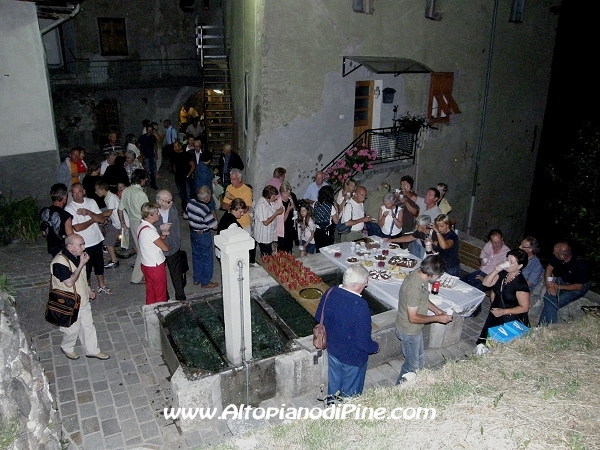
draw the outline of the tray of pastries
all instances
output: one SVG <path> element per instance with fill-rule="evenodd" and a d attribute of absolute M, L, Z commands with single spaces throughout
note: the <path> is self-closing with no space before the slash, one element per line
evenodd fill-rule
<path fill-rule="evenodd" d="M 375 269 L 369 271 L 369 275 L 370 279 L 375 280 L 388 281 L 391 277 L 392 279 L 392 275 L 389 271 L 385 270 L 375 270 Z"/>
<path fill-rule="evenodd" d="M 458 280 L 458 277 L 453 276 L 448 274 L 449 273 L 445 273 L 437 280 L 440 282 L 440 286 L 446 288 L 452 289 L 456 284 Z"/>
<path fill-rule="evenodd" d="M 402 267 L 407 268 L 413 268 L 416 266 L 417 262 L 416 260 L 406 257 L 394 256 L 393 255 L 388 262 L 389 265 Z"/>

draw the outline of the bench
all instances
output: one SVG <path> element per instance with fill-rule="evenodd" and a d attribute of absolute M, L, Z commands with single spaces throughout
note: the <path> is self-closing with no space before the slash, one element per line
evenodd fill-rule
<path fill-rule="evenodd" d="M 466 272 L 469 273 L 479 269 L 480 265 L 480 261 L 479 256 L 483 247 L 485 242 L 464 233 L 465 232 L 457 231 L 460 240 L 459 253 L 459 257 L 461 264 L 461 269 Z"/>

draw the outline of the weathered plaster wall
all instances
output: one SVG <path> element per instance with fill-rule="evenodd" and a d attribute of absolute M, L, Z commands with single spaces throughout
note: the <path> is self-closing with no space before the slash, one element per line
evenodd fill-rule
<path fill-rule="evenodd" d="M 261 41 L 236 41 L 244 48 L 238 51 L 249 54 L 255 47 L 258 60 L 253 63 L 262 67 L 255 94 L 260 103 L 251 110 L 260 127 L 249 133 L 244 145 L 250 154 L 249 177 L 257 186 L 269 178 L 273 167 L 281 165 L 288 169 L 288 178 L 300 195 L 309 181 L 308 174 L 328 162 L 352 140 L 353 87 L 355 79 L 380 79 L 364 72 L 342 79 L 342 55 L 357 55 L 405 57 L 419 61 L 436 71 L 455 72 L 454 96 L 463 113 L 452 117 L 450 124 L 431 132 L 418 158 L 418 166 L 410 169 L 416 175 L 418 192 L 422 194 L 430 186 L 442 180 L 450 185 L 449 199 L 454 207 L 453 216 L 463 230 L 467 223 L 482 113 L 494 2 L 481 0 L 471 1 L 439 2 L 442 20 L 438 22 L 424 18 L 424 3 L 418 0 L 377 1 L 373 15 L 353 13 L 350 1 L 322 1 L 264 0 L 264 15 L 237 8 L 233 27 L 249 22 L 262 25 Z M 481 237 L 491 227 L 503 228 L 511 244 L 522 233 L 537 150 L 533 128 L 540 130 L 543 120 L 557 18 L 548 11 L 557 1 L 539 0 L 528 2 L 525 23 L 509 23 L 510 0 L 500 0 L 481 157 L 472 233 Z M 429 76 L 408 74 L 399 76 L 403 89 L 397 91 L 394 104 L 406 105 L 399 112 L 425 113 L 429 88 Z M 235 71 L 248 70 L 248 66 L 234 66 Z"/>
<path fill-rule="evenodd" d="M 121 127 L 121 140 L 124 141 L 126 134 L 132 133 L 137 136 L 142 134 L 142 120 L 147 119 L 157 122 L 161 131 L 163 119 L 170 119 L 172 124 L 177 126 L 179 119 L 179 111 L 182 105 L 193 95 L 198 92 L 199 88 L 191 86 L 169 88 L 103 90 L 79 89 L 54 100 L 55 114 L 59 145 L 61 154 L 65 155 L 72 146 L 81 146 L 89 150 L 98 148 L 99 138 L 96 128 L 96 124 L 94 108 L 99 102 L 105 99 L 116 99 L 119 107 L 119 116 Z"/>
<path fill-rule="evenodd" d="M 0 47 L 0 63 L 2 67 L 2 75 L 0 81 L 0 142 L 0 189 L 5 196 L 11 191 L 19 198 L 30 196 L 41 198 L 47 196 L 47 187 L 30 181 L 24 172 L 25 167 L 40 167 L 54 173 L 58 164 L 56 138 L 53 126 L 53 117 L 51 100 L 48 91 L 48 81 L 44 58 L 44 50 L 38 25 L 35 3 L 7 0 L 0 0 L 0 28 L 3 38 Z M 20 165 L 11 164 L 19 158 Z M 41 155 L 45 156 L 43 160 L 36 159 Z"/>
<path fill-rule="evenodd" d="M 111 60 L 124 58 L 122 57 L 101 57 L 101 51 L 97 17 L 125 18 L 126 24 L 129 59 L 167 59 L 196 58 L 195 46 L 194 21 L 196 15 L 192 13 L 184 13 L 179 7 L 179 2 L 173 1 L 151 0 L 122 1 L 104 0 L 84 1 L 81 6 L 81 11 L 73 22 L 76 36 L 76 47 L 71 49 L 78 59 Z"/>
<path fill-rule="evenodd" d="M 240 151 L 240 155 L 248 164 L 252 164 L 256 159 L 256 139 L 260 132 L 261 127 L 262 93 L 262 63 L 264 35 L 263 31 L 264 1 L 258 0 L 250 2 L 245 1 L 241 2 L 229 1 L 224 3 L 227 45 L 230 50 L 230 62 L 233 103 L 237 125 L 238 144 Z M 250 176 L 246 178 L 250 182 Z"/>

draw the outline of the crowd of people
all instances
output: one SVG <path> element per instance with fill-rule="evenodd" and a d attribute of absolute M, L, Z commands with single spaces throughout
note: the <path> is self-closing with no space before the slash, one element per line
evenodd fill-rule
<path fill-rule="evenodd" d="M 244 162 L 229 144 L 223 147 L 218 164 L 212 168 L 213 154 L 203 148 L 202 126 L 196 117 L 188 118 L 185 135 L 167 120 L 163 121 L 164 133 L 159 135 L 156 123 L 144 121 L 144 132 L 138 139 L 128 134 L 125 152 L 112 132 L 103 148 L 105 161 L 84 163 L 85 150 L 76 146 L 58 169 L 57 182 L 51 189 L 52 205 L 42 211 L 42 225 L 52 257 L 53 286 L 78 287 L 85 297 L 114 293 L 104 281 L 104 270 L 119 267 L 116 242 L 136 255 L 130 282 L 146 285 L 146 304 L 169 300 L 166 271 L 168 267 L 176 300 L 185 300 L 186 273 L 189 269 L 186 252 L 181 249 L 181 220 L 188 221 L 191 243 L 193 284 L 207 289 L 219 287 L 213 280 L 214 234 L 238 227 L 253 236 L 262 257 L 280 251 L 291 253 L 297 250 L 302 258 L 336 242 L 347 242 L 374 235 L 390 243 L 397 243 L 422 260 L 420 267 L 409 274 L 400 287 L 396 331 L 405 360 L 397 381 L 402 383 L 424 365 L 423 325 L 433 323 L 450 324 L 452 317 L 429 301 L 430 285 L 445 273 L 460 277 L 459 239 L 450 214 L 453 209 L 446 198 L 448 187 L 444 182 L 426 190 L 422 198 L 413 191 L 414 179 L 404 175 L 397 190 L 383 182 L 369 200 L 367 189 L 349 177 L 337 194 L 319 170 L 301 198 L 293 192 L 284 167 L 277 167 L 268 181 L 257 192 L 244 181 Z M 489 328 L 515 320 L 529 326 L 530 294 L 541 281 L 545 287 L 540 325 L 558 322 L 558 309 L 584 296 L 590 286 L 590 276 L 583 258 L 573 253 L 569 242 L 558 242 L 545 270 L 537 255 L 540 246 L 533 236 L 524 237 L 517 249 L 506 246 L 501 230 L 492 229 L 480 254 L 481 267 L 461 278 L 466 283 L 489 294 L 491 307 L 476 346 L 477 354 L 485 354 Z M 379 351 L 379 345 L 371 338 L 370 311 L 361 294 L 368 283 L 368 272 L 358 264 L 346 270 L 341 287 L 330 289 L 322 298 L 315 317 L 322 315 L 328 332 L 329 398 L 360 394 L 363 388 L 368 355 Z M 61 347 L 67 358 L 78 359 L 73 347 L 78 335 L 82 340 L 88 357 L 109 358 L 97 348 L 89 302 L 77 328 L 61 329 L 65 335 Z M 157 171 L 165 160 L 180 199 L 180 209 L 176 208 L 172 192 L 158 188 Z M 257 249 L 249 250 L 249 263 L 256 266 Z M 97 279 L 97 291 L 89 288 L 92 269 Z M 145 190 L 146 184 L 157 192 L 151 201 Z M 104 262 L 103 247 L 110 259 Z"/>

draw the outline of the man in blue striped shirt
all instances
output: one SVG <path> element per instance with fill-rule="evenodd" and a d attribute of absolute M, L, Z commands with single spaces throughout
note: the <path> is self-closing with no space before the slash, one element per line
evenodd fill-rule
<path fill-rule="evenodd" d="M 186 208 L 189 221 L 192 251 L 193 273 L 194 285 L 200 284 L 202 288 L 214 288 L 218 286 L 218 283 L 212 282 L 214 258 L 213 240 L 211 230 L 216 230 L 218 224 L 208 205 L 212 197 L 210 188 L 206 186 L 201 186 L 198 190 L 197 195 L 197 199 L 191 199 Z"/>

